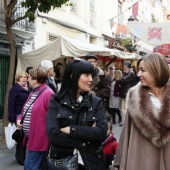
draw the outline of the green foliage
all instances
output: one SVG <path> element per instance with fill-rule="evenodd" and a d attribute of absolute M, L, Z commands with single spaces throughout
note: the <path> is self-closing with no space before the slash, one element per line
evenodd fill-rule
<path fill-rule="evenodd" d="M 56 8 L 57 7 L 61 7 L 63 4 L 70 5 L 72 4 L 68 1 L 70 0 L 25 0 L 25 1 L 21 3 L 22 7 L 26 7 L 24 8 L 28 9 L 26 13 L 25 14 L 29 19 L 30 22 L 35 20 L 35 15 L 34 17 L 35 12 L 37 9 L 41 12 L 47 13 L 52 9 Z"/>
<path fill-rule="evenodd" d="M 132 46 L 132 42 L 130 38 L 125 38 L 127 39 L 121 39 L 120 41 L 123 46 L 127 48 L 128 47 Z"/>
<path fill-rule="evenodd" d="M 127 39 L 121 39 L 120 42 L 122 46 L 126 47 L 126 49 L 130 52 L 136 51 L 135 50 L 135 46 L 132 45 L 132 42 L 130 38 L 125 38 Z"/>

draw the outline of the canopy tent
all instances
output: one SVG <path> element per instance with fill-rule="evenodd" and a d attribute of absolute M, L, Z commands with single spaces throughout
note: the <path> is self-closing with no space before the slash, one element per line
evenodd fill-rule
<path fill-rule="evenodd" d="M 18 60 L 16 72 L 20 71 L 21 70 L 25 70 L 28 66 L 37 67 L 40 63 L 41 61 L 45 59 L 50 60 L 52 61 L 60 58 L 71 57 L 80 57 L 85 56 L 90 53 L 97 55 L 108 56 L 112 57 L 116 56 L 125 59 L 137 59 L 141 57 L 137 54 L 133 53 L 128 53 L 122 52 L 118 50 L 111 49 L 99 47 L 99 46 L 85 42 L 63 36 L 61 36 L 54 41 L 40 48 L 27 53 L 25 53 L 18 57 Z"/>

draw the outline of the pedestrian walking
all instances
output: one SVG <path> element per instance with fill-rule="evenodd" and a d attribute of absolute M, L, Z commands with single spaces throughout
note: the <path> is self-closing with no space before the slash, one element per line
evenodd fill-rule
<path fill-rule="evenodd" d="M 114 72 L 111 74 L 113 74 L 111 78 L 111 87 L 110 91 L 109 104 L 109 113 L 111 114 L 112 118 L 112 123 L 115 124 L 116 124 L 116 120 L 115 118 L 117 113 L 119 119 L 118 122 L 119 123 L 123 122 L 122 121 L 122 118 L 120 110 L 121 104 L 121 96 L 120 98 L 121 87 L 119 83 L 119 80 L 122 76 L 122 72 L 119 70 L 110 70 L 110 72 Z"/>
<path fill-rule="evenodd" d="M 122 105 L 121 109 L 123 114 L 123 120 L 125 120 L 126 112 L 127 112 L 126 107 L 127 109 L 126 105 L 127 101 L 126 98 L 128 90 L 135 85 L 136 81 L 135 79 L 135 75 L 133 71 L 132 70 L 132 65 L 130 61 L 125 61 L 124 64 L 124 72 L 122 78 L 118 80 L 118 82 L 121 86 L 121 90 L 120 95 L 122 99 L 121 101 Z M 119 124 L 122 125 L 124 124 Z"/>
<path fill-rule="evenodd" d="M 98 58 L 97 56 L 92 54 L 89 54 L 85 56 L 85 59 L 91 63 L 94 69 L 94 72 L 92 76 L 93 80 L 91 88 L 91 92 L 92 94 L 97 96 L 101 98 L 102 98 L 104 106 L 105 106 L 105 111 L 107 108 L 107 104 L 109 99 L 110 89 L 109 79 L 107 77 L 104 73 L 103 70 L 98 67 L 97 66 L 97 62 Z"/>

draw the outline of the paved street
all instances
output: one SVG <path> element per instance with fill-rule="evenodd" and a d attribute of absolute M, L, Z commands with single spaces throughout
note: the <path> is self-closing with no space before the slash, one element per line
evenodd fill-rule
<path fill-rule="evenodd" d="M 15 160 L 15 147 L 12 149 L 11 150 L 7 149 L 6 145 L 5 144 L 1 144 L 0 147 L 0 170 L 23 170 L 24 168 L 18 164 L 17 163 Z M 120 128 L 118 124 L 114 125 L 113 126 L 113 131 L 118 141 L 119 137 L 121 130 L 121 126 Z M 0 120 L 0 136 L 2 133 L 2 120 Z"/>

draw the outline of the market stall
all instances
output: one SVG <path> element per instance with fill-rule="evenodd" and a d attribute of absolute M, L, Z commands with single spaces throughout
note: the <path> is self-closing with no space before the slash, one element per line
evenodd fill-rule
<path fill-rule="evenodd" d="M 45 59 L 53 61 L 57 59 L 59 59 L 69 57 L 82 57 L 90 53 L 97 55 L 104 56 L 112 57 L 112 58 L 116 56 L 116 57 L 126 59 L 138 59 L 142 56 L 137 55 L 139 54 L 122 52 L 121 51 L 107 48 L 103 48 L 99 46 L 89 43 L 74 39 L 69 38 L 64 36 L 61 36 L 54 41 L 40 48 L 27 53 L 22 54 L 18 59 L 16 72 L 20 71 L 21 70 L 25 70 L 28 66 L 37 67 L 40 63 L 41 61 Z"/>

